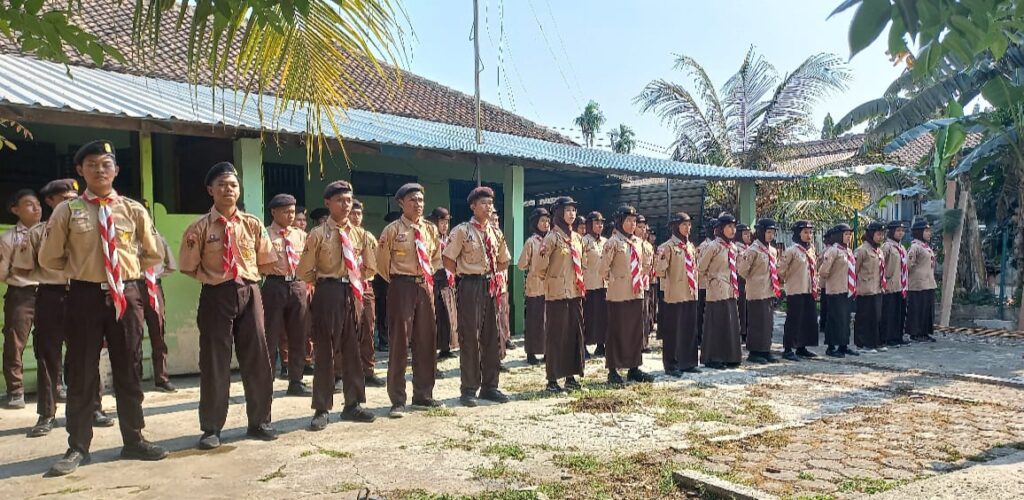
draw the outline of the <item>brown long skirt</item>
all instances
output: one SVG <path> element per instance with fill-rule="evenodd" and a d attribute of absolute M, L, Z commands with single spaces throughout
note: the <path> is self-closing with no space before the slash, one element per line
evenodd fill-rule
<path fill-rule="evenodd" d="M 906 300 L 900 292 L 883 294 L 882 303 L 882 321 L 880 333 L 880 338 L 882 343 L 895 344 L 903 339 L 906 314 Z"/>
<path fill-rule="evenodd" d="M 770 352 L 772 344 L 772 336 L 774 323 L 773 316 L 773 299 L 750 300 L 746 301 L 747 325 L 746 347 L 749 352 Z"/>
<path fill-rule="evenodd" d="M 703 343 L 701 354 L 701 363 L 740 363 L 742 356 L 737 300 L 734 298 L 720 301 L 708 301 L 705 306 L 704 316 Z"/>
<path fill-rule="evenodd" d="M 618 302 L 608 301 L 608 335 L 606 347 L 606 367 L 610 370 L 639 367 L 642 363 L 643 334 L 642 313 L 644 299 L 639 299 Z"/>
<path fill-rule="evenodd" d="M 817 306 L 812 294 L 802 294 L 786 295 L 787 310 L 784 328 L 783 346 L 786 351 L 796 348 L 818 346 L 818 339 Z M 826 307 L 827 299 L 822 299 L 822 311 Z"/>
<path fill-rule="evenodd" d="M 912 291 L 908 292 L 907 305 L 906 331 L 909 336 L 917 338 L 919 337 L 930 336 L 934 334 L 934 321 L 935 289 L 930 290 Z"/>
<path fill-rule="evenodd" d="M 583 297 L 572 299 L 546 301 L 547 332 L 545 350 L 545 361 L 547 380 L 554 380 L 576 375 L 583 376 L 584 364 L 584 347 L 582 323 L 583 317 Z"/>
<path fill-rule="evenodd" d="M 845 293 L 826 295 L 824 300 L 827 302 L 828 313 L 826 318 L 825 343 L 830 346 L 847 346 L 850 341 L 850 316 L 853 305 L 853 299 Z"/>
<path fill-rule="evenodd" d="M 527 354 L 537 355 L 541 355 L 545 354 L 546 336 L 546 311 L 545 297 L 543 295 L 534 297 L 526 297 L 525 302 L 525 312 L 524 349 Z"/>
<path fill-rule="evenodd" d="M 586 345 L 605 344 L 607 337 L 608 324 L 606 298 L 606 289 L 602 288 L 587 291 L 584 303 L 584 336 Z"/>
<path fill-rule="evenodd" d="M 697 301 L 691 301 L 679 303 L 662 303 L 661 316 L 658 330 L 663 340 L 663 364 L 666 372 L 674 369 L 685 370 L 698 366 L 697 317 Z"/>

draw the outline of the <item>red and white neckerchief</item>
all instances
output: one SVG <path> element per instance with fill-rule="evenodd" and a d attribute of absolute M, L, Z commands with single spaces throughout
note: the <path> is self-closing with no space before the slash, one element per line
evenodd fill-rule
<path fill-rule="evenodd" d="M 898 252 L 900 257 L 900 277 L 901 293 L 904 298 L 906 298 L 908 291 L 908 279 L 909 275 L 908 262 L 908 253 L 899 242 L 893 241 L 892 244 Z"/>
<path fill-rule="evenodd" d="M 885 259 L 884 254 L 880 246 L 874 249 L 875 254 L 879 261 L 880 285 L 880 290 L 885 293 L 887 286 L 887 280 L 885 276 L 886 272 Z"/>
<path fill-rule="evenodd" d="M 343 258 L 351 288 L 354 295 L 355 300 L 360 303 L 363 301 L 365 286 L 361 276 L 359 261 L 356 256 L 352 243 L 347 233 L 339 226 L 338 229 L 339 236 L 342 247 Z"/>
<path fill-rule="evenodd" d="M 575 284 L 581 295 L 585 295 L 586 290 L 584 280 L 582 264 L 582 257 L 580 252 L 576 247 L 572 245 L 572 232 L 570 235 L 563 238 L 564 243 L 569 247 L 571 256 L 572 265 L 575 276 Z"/>
<path fill-rule="evenodd" d="M 723 239 L 719 239 L 720 244 L 727 249 L 727 253 L 730 276 L 730 281 L 734 294 L 734 298 L 739 298 L 739 286 L 738 273 L 736 259 L 736 249 L 734 244 Z"/>
<path fill-rule="evenodd" d="M 499 282 L 498 272 L 496 268 L 496 257 L 494 251 L 495 243 L 493 242 L 491 234 L 488 230 L 489 224 L 482 224 L 474 219 L 470 222 L 476 230 L 481 233 L 485 244 L 485 252 L 489 269 L 491 276 L 489 282 L 489 292 L 491 297 L 500 298 L 502 294 L 502 288 Z"/>
<path fill-rule="evenodd" d="M 843 247 L 838 244 L 834 244 L 834 247 L 839 251 L 845 254 L 848 266 L 847 274 L 848 294 L 851 297 L 855 297 L 857 292 L 856 260 L 852 251 L 847 247 Z"/>
<path fill-rule="evenodd" d="M 693 256 L 691 253 L 687 244 L 681 241 L 676 244 L 683 251 L 685 267 L 688 285 L 692 295 L 696 296 L 697 292 L 697 281 Z"/>
<path fill-rule="evenodd" d="M 233 279 L 239 278 L 238 257 L 238 251 L 236 247 L 235 225 L 240 222 L 240 218 L 236 212 L 230 219 L 222 215 L 218 217 L 217 221 L 224 225 L 224 230 L 225 238 L 222 262 L 224 274 Z"/>
<path fill-rule="evenodd" d="M 817 272 L 815 258 L 810 254 L 810 250 L 801 244 L 797 244 L 794 246 L 804 254 L 807 263 L 812 299 L 816 301 L 819 299 L 819 290 L 816 284 L 816 274 Z"/>
<path fill-rule="evenodd" d="M 753 246 L 759 251 L 763 253 L 767 256 L 770 279 L 774 296 L 780 299 L 782 292 L 777 267 L 777 257 L 771 252 L 771 248 L 764 244 L 758 240 Z"/>
<path fill-rule="evenodd" d="M 419 264 L 425 281 L 429 287 L 433 287 L 433 270 L 430 261 L 430 257 L 421 231 L 418 225 L 413 225 L 416 251 Z"/>
<path fill-rule="evenodd" d="M 279 233 L 282 238 L 287 264 L 289 277 L 294 277 L 300 258 L 288 236 L 290 232 L 290 228 L 284 228 L 279 231 Z"/>
<path fill-rule="evenodd" d="M 631 275 L 632 290 L 634 295 L 639 295 L 642 288 L 642 276 L 640 252 L 632 238 L 634 237 L 626 237 L 631 239 L 626 240 L 630 250 L 629 259 L 629 263 Z"/>
<path fill-rule="evenodd" d="M 98 215 L 101 241 L 104 253 L 104 262 L 109 292 L 115 309 L 116 319 L 121 320 L 127 307 L 127 303 L 124 291 L 124 285 L 121 275 L 121 268 L 117 251 L 117 237 L 112 215 L 111 204 L 116 203 L 119 199 L 117 192 L 112 190 L 107 197 L 101 198 L 87 191 L 81 196 L 84 200 L 98 206 Z"/>
<path fill-rule="evenodd" d="M 445 267 L 445 271 L 447 282 L 449 287 L 455 287 L 455 275 Z M 443 253 L 447 245 L 450 237 L 446 235 L 441 238 L 440 246 L 441 244 L 441 252 Z"/>
<path fill-rule="evenodd" d="M 159 298 L 159 287 L 158 280 L 163 271 L 163 265 L 158 265 L 149 268 L 144 272 L 144 276 L 147 288 L 148 300 L 151 308 L 159 314 L 161 306 Z"/>

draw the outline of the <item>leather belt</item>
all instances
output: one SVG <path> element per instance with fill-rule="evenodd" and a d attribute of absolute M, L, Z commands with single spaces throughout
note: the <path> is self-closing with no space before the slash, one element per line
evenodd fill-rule
<path fill-rule="evenodd" d="M 425 282 L 424 276 L 406 275 L 392 275 L 391 277 L 392 281 L 405 281 L 412 282 L 417 284 L 421 284 Z"/>
<path fill-rule="evenodd" d="M 465 274 L 456 276 L 460 279 L 467 280 L 490 280 L 493 276 L 490 274 Z"/>
<path fill-rule="evenodd" d="M 266 276 L 266 280 L 280 280 L 286 282 L 292 282 L 297 281 L 297 277 L 292 276 L 276 275 L 272 274 Z"/>
<path fill-rule="evenodd" d="M 350 282 L 349 278 L 345 277 L 339 278 L 319 278 L 316 283 L 340 283 L 349 284 Z"/>

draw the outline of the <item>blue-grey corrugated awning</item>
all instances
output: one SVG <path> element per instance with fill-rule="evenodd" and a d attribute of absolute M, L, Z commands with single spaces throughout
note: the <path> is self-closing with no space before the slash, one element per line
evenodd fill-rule
<path fill-rule="evenodd" d="M 74 67 L 69 78 L 63 65 L 31 58 L 0 53 L 0 103 L 154 120 L 228 126 L 252 130 L 260 130 L 260 105 L 265 117 L 272 116 L 274 97 L 264 97 L 262 104 L 232 91 L 81 67 Z M 362 110 L 350 110 L 340 124 L 340 134 L 344 139 L 385 145 L 474 154 L 532 161 L 553 166 L 568 166 L 606 174 L 712 180 L 725 179 L 750 180 L 790 179 L 797 177 L 791 174 L 687 163 L 633 155 L 626 155 L 505 134 L 484 131 L 484 144 L 476 144 L 474 129 L 453 125 Z M 306 113 L 300 109 L 278 120 L 278 133 L 305 134 Z M 215 91 L 217 98 L 216 106 L 211 105 Z M 324 130 L 331 130 L 325 119 Z"/>

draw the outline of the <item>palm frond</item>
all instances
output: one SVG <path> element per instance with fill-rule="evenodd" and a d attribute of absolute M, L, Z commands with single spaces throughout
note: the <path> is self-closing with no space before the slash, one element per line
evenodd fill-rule
<path fill-rule="evenodd" d="M 984 83 L 998 74 L 990 70 L 969 70 L 941 80 L 934 84 L 923 89 L 868 132 L 872 140 L 883 141 L 936 117 L 937 113 L 947 105 L 951 97 L 959 98 L 965 95 L 977 95 Z"/>
<path fill-rule="evenodd" d="M 736 162 L 732 157 L 728 144 L 721 144 L 712 121 L 705 115 L 700 106 L 687 89 L 682 86 L 666 80 L 656 80 L 649 83 L 633 101 L 641 106 L 641 112 L 654 112 L 662 122 L 672 126 L 679 137 L 685 136 L 705 155 L 717 150 L 725 151 L 723 166 L 735 166 Z"/>
<path fill-rule="evenodd" d="M 849 67 L 840 57 L 833 54 L 822 53 L 809 56 L 798 68 L 784 77 L 777 87 L 771 99 L 762 111 L 763 123 L 771 125 L 783 120 L 794 119 L 805 121 L 809 119 L 814 107 L 821 99 L 834 92 L 845 90 L 852 77 Z"/>
<path fill-rule="evenodd" d="M 753 128 L 757 118 L 767 104 L 764 98 L 778 79 L 776 69 L 751 47 L 739 69 L 723 86 L 724 106 L 730 132 L 735 138 L 734 148 L 742 152 L 750 148 L 754 139 Z"/>
<path fill-rule="evenodd" d="M 704 104 L 708 121 L 713 128 L 714 135 L 721 141 L 727 140 L 728 126 L 722 103 L 710 77 L 702 66 L 694 59 L 685 55 L 678 55 L 673 69 L 685 71 L 690 75 L 700 97 Z"/>
<path fill-rule="evenodd" d="M 960 175 L 971 171 L 977 163 L 995 153 L 1002 148 L 1009 146 L 1011 142 L 1017 142 L 1019 138 L 1016 130 L 1009 129 L 1005 132 L 994 136 L 983 142 L 977 146 L 968 154 L 963 157 L 954 169 L 947 173 L 947 179 L 953 179 Z"/>

